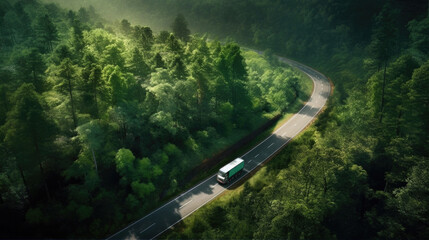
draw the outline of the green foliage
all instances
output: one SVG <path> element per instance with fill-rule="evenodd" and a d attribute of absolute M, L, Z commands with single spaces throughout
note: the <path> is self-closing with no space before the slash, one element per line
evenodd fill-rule
<path fill-rule="evenodd" d="M 175 52 L 180 54 L 182 50 L 182 48 L 179 42 L 173 34 L 170 34 L 166 41 L 168 47 L 170 51 Z"/>
<path fill-rule="evenodd" d="M 425 154 L 429 153 L 428 146 L 427 147 L 428 135 L 426 134 L 429 130 L 429 124 L 427 120 L 429 117 L 429 111 L 427 106 L 429 106 L 429 99 L 427 95 L 427 91 L 429 90 L 428 78 L 429 68 L 429 62 L 427 61 L 419 68 L 414 70 L 411 80 L 407 82 L 409 89 L 408 98 L 410 99 L 410 103 L 411 117 L 410 128 L 409 128 L 413 135 L 417 137 L 416 142 L 420 146 L 425 145 L 424 150 Z M 419 110 L 415 109 L 418 108 Z"/>
<path fill-rule="evenodd" d="M 118 150 L 115 157 L 116 170 L 121 177 L 119 182 L 122 187 L 126 188 L 130 188 L 132 192 L 126 197 L 127 209 L 128 213 L 132 213 L 135 212 L 135 207 L 142 201 L 146 201 L 152 197 L 151 194 L 156 190 L 155 186 L 152 182 L 153 179 L 159 176 L 163 173 L 162 169 L 158 166 L 152 164 L 149 158 L 136 159 L 131 151 L 123 148 Z"/>
<path fill-rule="evenodd" d="M 21 51 L 17 53 L 13 56 L 13 62 L 19 75 L 20 82 L 32 83 L 36 87 L 36 91 L 40 93 L 45 90 L 45 83 L 43 78 L 43 74 L 46 69 L 46 66 L 43 59 L 41 53 L 37 49 L 33 48 L 29 48 Z"/>
<path fill-rule="evenodd" d="M 130 34 L 132 30 L 131 25 L 131 24 L 127 19 L 123 19 L 121 22 L 121 30 L 123 34 L 128 35 Z"/>
<path fill-rule="evenodd" d="M 108 65 L 103 69 L 102 74 L 102 76 L 107 84 L 109 88 L 109 97 L 110 101 L 113 105 L 117 105 L 121 103 L 121 102 L 125 100 L 127 86 L 126 81 L 121 70 L 119 66 L 112 65 Z"/>
<path fill-rule="evenodd" d="M 76 83 L 75 82 L 75 76 L 76 68 L 73 64 L 70 59 L 66 58 L 61 63 L 58 68 L 58 72 L 52 74 L 56 74 L 58 78 L 55 84 L 55 88 L 57 88 L 57 91 L 64 94 L 67 94 L 69 98 L 70 109 L 74 127 L 77 127 L 77 119 L 75 107 L 75 101 L 73 97 L 73 93 L 75 90 Z"/>
<path fill-rule="evenodd" d="M 427 219 L 429 209 L 427 204 L 429 200 L 428 197 L 428 178 L 429 170 L 427 160 L 423 159 L 420 163 L 411 170 L 411 174 L 407 180 L 407 186 L 395 190 L 393 199 L 392 200 L 392 205 L 397 208 L 399 216 L 393 220 L 396 221 L 401 225 L 400 231 L 403 231 L 402 236 L 406 236 L 406 232 L 411 230 L 415 233 L 417 237 L 426 237 L 429 233 L 427 228 L 423 227 Z M 401 220 L 406 218 L 408 221 Z"/>
<path fill-rule="evenodd" d="M 145 184 L 147 183 L 143 183 L 136 181 L 135 181 L 131 183 L 131 188 L 136 195 L 141 199 L 145 199 L 149 194 L 155 190 L 155 188 L 153 184 L 151 183 Z"/>
<path fill-rule="evenodd" d="M 152 46 L 154 41 L 154 37 L 151 29 L 148 27 L 135 26 L 133 34 L 135 39 L 139 42 L 141 47 L 145 50 L 150 50 Z"/>
<path fill-rule="evenodd" d="M 168 31 L 162 30 L 164 31 L 161 31 L 157 37 L 158 38 L 156 38 L 159 43 L 166 43 L 167 39 L 169 38 L 170 34 Z"/>
<path fill-rule="evenodd" d="M 138 76 L 142 78 L 146 78 L 150 71 L 150 69 L 146 62 L 144 61 L 143 56 L 137 47 L 135 48 L 134 48 L 131 59 L 129 63 L 129 67 L 131 72 L 136 76 Z"/>
<path fill-rule="evenodd" d="M 72 40 L 72 46 L 74 49 L 77 55 L 81 54 L 81 52 L 85 46 L 84 38 L 83 33 L 83 28 L 82 24 L 79 20 L 73 19 L 71 19 L 72 23 L 72 37 L 71 42 Z"/>
<path fill-rule="evenodd" d="M 408 29 L 410 33 L 411 49 L 413 53 L 420 61 L 424 61 L 424 59 L 427 59 L 429 55 L 429 37 L 427 33 L 429 30 L 429 17 L 427 17 L 419 21 L 415 19 L 409 22 L 408 25 Z"/>
<path fill-rule="evenodd" d="M 103 135 L 103 131 L 98 120 L 93 120 L 85 124 L 80 125 L 76 130 L 77 131 L 79 140 L 90 148 L 99 149 L 102 147 Z"/>
<path fill-rule="evenodd" d="M 154 64 L 154 68 L 165 68 L 165 64 L 163 60 L 161 55 L 158 53 L 156 53 L 152 60 Z"/>
<path fill-rule="evenodd" d="M 2 137 L 2 143 L 8 150 L 15 161 L 15 165 L 21 173 L 21 177 L 27 192 L 27 197 L 30 201 L 34 201 L 32 194 L 37 193 L 38 184 L 44 182 L 48 199 L 50 194 L 44 178 L 45 174 L 42 163 L 47 164 L 46 156 L 49 156 L 49 144 L 52 140 L 53 135 L 55 130 L 53 124 L 48 118 L 43 108 L 44 103 L 39 94 L 35 91 L 35 87 L 31 84 L 24 83 L 16 90 L 12 97 L 13 107 L 8 113 L 5 124 L 1 127 Z M 23 173 L 25 172 L 34 174 L 35 168 L 43 178 L 34 180 L 36 183 L 28 181 Z"/>
<path fill-rule="evenodd" d="M 99 114 L 100 103 L 103 103 L 100 100 L 106 97 L 107 88 L 105 87 L 105 83 L 102 77 L 102 71 L 101 67 L 96 64 L 93 60 L 87 62 L 88 65 L 84 68 L 83 68 L 81 73 L 82 79 L 82 97 L 82 112 L 91 114 L 93 117 L 97 117 Z M 88 58 L 92 58 L 92 55 L 88 55 Z"/>
<path fill-rule="evenodd" d="M 172 26 L 171 25 L 174 35 L 175 35 L 180 39 L 185 42 L 189 41 L 190 30 L 189 30 L 187 26 L 187 22 L 182 14 L 178 14 L 173 23 Z"/>
<path fill-rule="evenodd" d="M 372 54 L 377 63 L 379 68 L 389 60 L 396 42 L 398 29 L 397 28 L 396 20 L 398 15 L 396 11 L 393 10 L 391 4 L 387 2 L 383 7 L 380 13 L 376 17 L 376 25 L 374 29 L 373 39 L 369 47 Z"/>
<path fill-rule="evenodd" d="M 134 169 L 134 162 L 135 158 L 131 151 L 127 149 L 125 149 L 121 148 L 117 153 L 115 159 L 117 172 L 122 176 L 132 176 L 131 172 L 132 173 Z"/>
<path fill-rule="evenodd" d="M 53 42 L 58 40 L 58 33 L 56 28 L 49 15 L 45 14 L 44 16 L 40 16 L 37 20 L 35 29 L 37 37 L 41 43 L 42 44 L 41 48 L 49 52 L 53 50 Z"/>
<path fill-rule="evenodd" d="M 123 57 L 121 56 L 121 52 L 123 52 L 123 50 L 120 46 L 114 45 L 113 44 L 111 45 L 106 46 L 102 54 L 103 56 L 104 57 L 100 60 L 106 65 L 110 65 L 117 66 L 120 68 L 123 68 L 125 63 L 125 61 Z"/>

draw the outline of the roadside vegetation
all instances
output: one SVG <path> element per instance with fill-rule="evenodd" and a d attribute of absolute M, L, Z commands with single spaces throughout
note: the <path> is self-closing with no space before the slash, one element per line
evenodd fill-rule
<path fill-rule="evenodd" d="M 81 8 L 76 11 L 65 10 L 53 4 L 43 4 L 37 1 L 0 1 L 0 210 L 2 230 L 0 238 L 99 238 L 106 237 L 157 207 L 163 201 L 184 190 L 186 175 L 203 161 L 242 138 L 276 115 L 288 112 L 300 104 L 309 93 L 308 80 L 292 69 L 279 62 L 268 52 L 262 56 L 249 51 L 243 52 L 237 44 L 231 41 L 222 44 L 218 41 L 207 41 L 204 36 L 190 35 L 184 15 L 177 15 L 171 25 L 172 32 L 167 31 L 153 32 L 150 27 L 135 25 L 124 19 L 119 22 L 108 22 L 98 15 L 95 7 Z"/>

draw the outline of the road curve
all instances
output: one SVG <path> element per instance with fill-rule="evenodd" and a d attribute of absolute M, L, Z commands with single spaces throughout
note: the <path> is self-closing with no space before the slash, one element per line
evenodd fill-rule
<path fill-rule="evenodd" d="M 155 238 L 182 220 L 226 190 L 233 182 L 227 185 L 223 186 L 217 183 L 216 179 L 216 175 L 212 175 L 189 190 L 118 232 L 107 239 L 151 239 Z M 298 69 L 309 76 L 312 79 L 314 86 L 312 94 L 309 100 L 301 110 L 279 128 L 271 135 L 241 157 L 245 162 L 244 173 L 237 181 L 246 175 L 280 150 L 293 138 L 309 125 L 325 105 L 330 94 L 331 88 L 330 84 L 327 78 L 322 74 L 313 69 L 302 64 L 285 58 L 279 57 L 280 60 Z"/>

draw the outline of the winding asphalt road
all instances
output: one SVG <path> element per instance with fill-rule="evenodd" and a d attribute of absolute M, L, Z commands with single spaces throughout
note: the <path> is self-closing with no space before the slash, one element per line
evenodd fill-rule
<path fill-rule="evenodd" d="M 151 239 L 155 238 L 182 220 L 226 190 L 235 181 L 224 186 L 217 183 L 215 174 L 179 196 L 155 210 L 149 214 L 108 238 L 109 239 Z M 311 123 L 324 106 L 330 94 L 331 88 L 328 79 L 322 74 L 300 63 L 284 58 L 279 59 L 298 69 L 309 76 L 313 81 L 314 85 L 313 92 L 310 99 L 302 109 L 289 120 L 279 128 L 271 135 L 248 152 L 241 157 L 245 161 L 244 174 L 237 181 L 246 175 L 280 150 L 293 138 Z"/>

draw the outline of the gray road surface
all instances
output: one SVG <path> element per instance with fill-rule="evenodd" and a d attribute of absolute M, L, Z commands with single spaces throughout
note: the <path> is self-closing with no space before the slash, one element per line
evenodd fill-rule
<path fill-rule="evenodd" d="M 179 196 L 113 235 L 107 239 L 151 239 L 155 238 L 174 225 L 182 220 L 226 190 L 235 181 L 224 186 L 217 183 L 215 174 Z M 296 68 L 308 75 L 314 81 L 314 88 L 311 97 L 305 106 L 296 114 L 267 138 L 241 157 L 245 161 L 244 174 L 240 177 L 243 177 L 281 149 L 294 137 L 310 124 L 324 106 L 330 94 L 330 84 L 327 78 L 322 74 L 300 63 L 284 58 L 279 59 Z"/>

